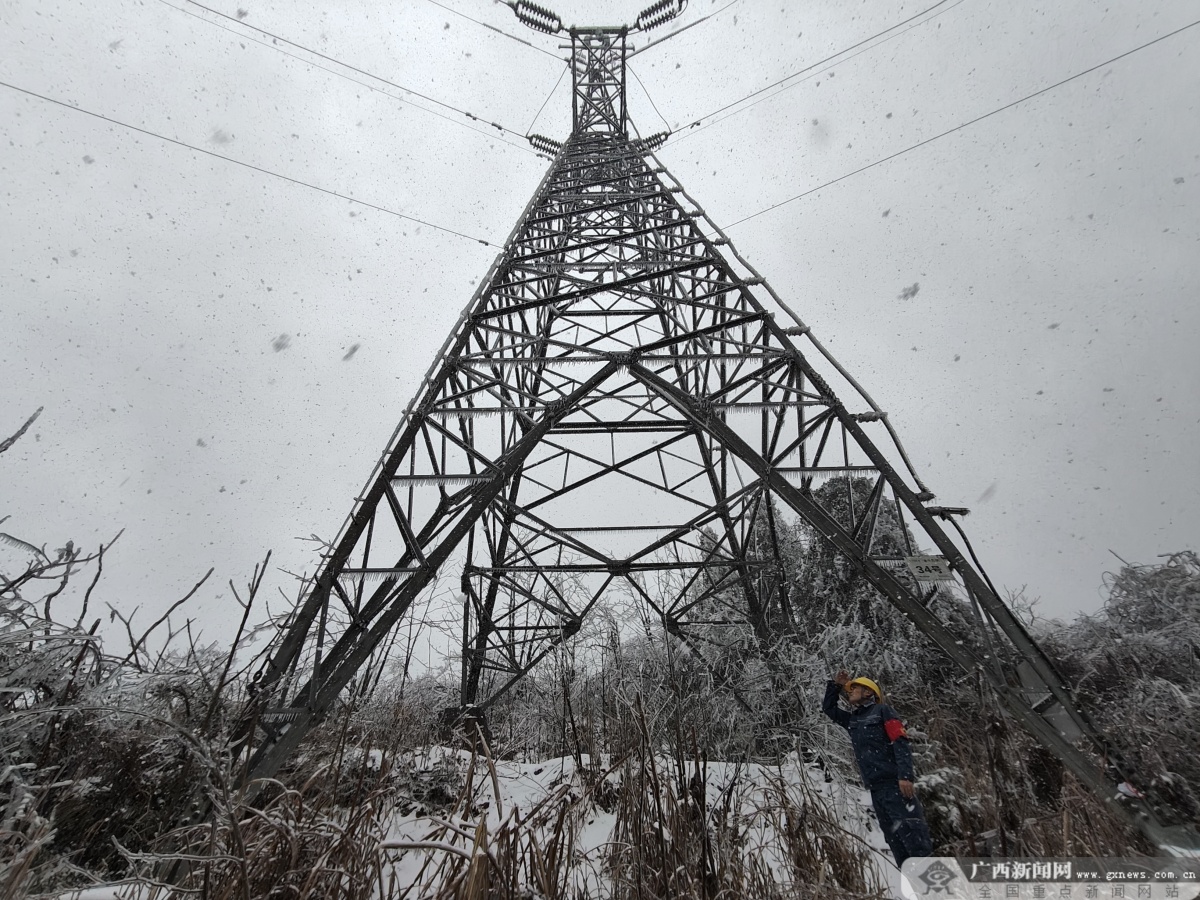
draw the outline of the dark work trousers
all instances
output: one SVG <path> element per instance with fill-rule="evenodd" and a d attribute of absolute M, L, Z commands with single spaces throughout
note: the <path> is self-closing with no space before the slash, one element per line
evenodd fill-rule
<path fill-rule="evenodd" d="M 874 808 L 882 831 L 899 868 L 907 858 L 929 856 L 932 852 L 932 842 L 921 804 L 916 796 L 910 799 L 903 796 L 896 781 L 876 786 L 870 789 Z"/>

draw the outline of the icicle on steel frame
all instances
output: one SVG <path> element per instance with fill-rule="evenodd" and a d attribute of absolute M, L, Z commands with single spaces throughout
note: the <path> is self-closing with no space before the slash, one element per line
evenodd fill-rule
<path fill-rule="evenodd" d="M 787 508 L 797 514 L 965 671 L 982 673 L 1012 716 L 1058 755 L 1089 788 L 1112 803 L 1113 788 L 1093 760 L 1059 729 L 1065 723 L 1111 761 L 1120 757 L 1081 711 L 1056 669 L 975 566 L 963 532 L 956 542 L 939 523 L 966 511 L 928 505 L 934 496 L 917 478 L 886 416 L 718 232 L 710 239 L 698 225 L 703 216 L 652 153 L 661 138 L 630 139 L 625 101 L 626 28 L 571 28 L 573 129 L 565 143 L 534 135 L 531 144 L 555 155 L 551 167 L 437 358 L 339 536 L 260 674 L 250 728 L 249 777 L 271 776 L 402 623 L 428 598 L 440 571 L 459 586 L 461 704 L 486 709 L 582 626 L 597 604 L 616 596 L 643 605 L 666 630 L 699 654 L 718 628 L 738 627 L 767 654 L 794 631 L 804 598 L 794 595 L 785 576 L 777 516 Z M 941 558 L 974 610 L 975 621 L 944 614 L 934 584 L 916 577 L 907 565 L 925 552 Z M 1159 845 L 1187 842 L 1159 824 L 1146 803 L 1115 803 L 1117 810 Z M 517 3 L 548 34 L 566 30 L 548 9 Z M 773 305 L 791 315 L 795 325 L 776 324 Z M 1016 654 L 1026 678 L 1001 659 Z"/>

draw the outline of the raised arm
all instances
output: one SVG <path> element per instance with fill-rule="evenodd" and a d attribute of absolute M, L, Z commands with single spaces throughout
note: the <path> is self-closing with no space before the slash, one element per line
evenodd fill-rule
<path fill-rule="evenodd" d="M 833 722 L 847 729 L 850 722 L 850 714 L 838 707 L 838 700 L 841 690 L 841 684 L 833 680 L 827 682 L 825 694 L 822 703 L 822 710 Z"/>

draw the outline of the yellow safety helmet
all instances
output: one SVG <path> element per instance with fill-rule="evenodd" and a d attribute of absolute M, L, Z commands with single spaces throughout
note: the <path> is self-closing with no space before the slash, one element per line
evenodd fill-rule
<path fill-rule="evenodd" d="M 845 683 L 845 688 L 847 693 L 853 685 L 860 685 L 865 687 L 874 693 L 878 702 L 882 702 L 883 696 L 881 689 L 876 682 L 868 678 L 862 677 L 857 677 Z"/>

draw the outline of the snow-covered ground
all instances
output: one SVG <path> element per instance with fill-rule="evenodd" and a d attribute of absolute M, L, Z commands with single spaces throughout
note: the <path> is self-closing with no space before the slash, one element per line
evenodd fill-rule
<path fill-rule="evenodd" d="M 913 872 L 913 885 L 903 884 L 872 813 L 869 792 L 828 778 L 823 769 L 790 756 L 778 765 L 731 761 L 690 762 L 663 756 L 622 760 L 561 757 L 535 762 L 497 760 L 437 745 L 387 761 L 379 751 L 347 753 L 346 762 L 392 792 L 392 813 L 380 822 L 378 850 L 383 862 L 375 894 L 376 898 L 435 897 L 456 878 L 459 887 L 482 877 L 483 891 L 462 890 L 463 895 L 487 896 L 492 877 L 531 896 L 613 897 L 615 879 L 646 861 L 646 872 L 670 870 L 670 865 L 698 865 L 698 844 L 711 841 L 710 861 L 737 896 L 754 896 L 752 873 L 767 873 L 785 897 L 798 883 L 836 885 L 839 850 L 830 849 L 831 837 L 867 873 L 862 896 L 881 898 L 919 898 L 927 893 Z M 62 893 L 58 900 L 158 900 L 165 895 L 146 884 L 119 883 Z M 1181 883 L 1174 895 L 1158 884 L 1152 896 L 1197 897 L 1200 887 Z M 960 880 L 955 896 L 991 896 Z M 1019 885 L 1020 897 L 1067 896 L 1036 892 L 1032 883 Z M 735 856 L 748 863 L 740 876 L 727 873 L 738 865 Z M 538 878 L 552 878 L 557 889 L 545 890 Z M 964 875 L 952 858 L 946 861 L 956 876 Z M 661 880 L 650 895 L 664 896 Z M 698 826 L 703 785 L 703 829 Z M 810 856 L 805 848 L 821 848 Z"/>
<path fill-rule="evenodd" d="M 448 870 L 446 862 L 462 864 L 480 853 L 499 856 L 498 844 L 508 841 L 510 851 L 529 837 L 543 849 L 557 836 L 570 853 L 570 882 L 598 898 L 608 894 L 611 853 L 621 850 L 619 825 L 621 778 L 631 772 L 609 760 L 563 757 L 534 762 L 487 761 L 464 750 L 433 746 L 392 764 L 394 770 L 404 769 L 406 782 L 441 788 L 420 793 L 399 789 L 394 813 L 379 849 L 386 857 L 384 886 L 415 889 L 410 896 L 428 896 Z M 900 878 L 870 810 L 870 795 L 861 788 L 827 780 L 820 767 L 801 763 L 793 755 L 778 766 L 747 762 L 709 761 L 696 780 L 697 768 L 665 757 L 653 760 L 666 799 L 662 840 L 672 841 L 670 808 L 677 784 L 687 783 L 693 798 L 700 792 L 690 785 L 703 783 L 707 830 L 734 829 L 741 853 L 762 863 L 786 885 L 792 870 L 783 833 L 790 815 L 812 803 L 828 814 L 827 822 L 861 852 L 887 896 L 900 897 Z M 153 895 L 145 886 L 127 883 L 103 885 L 61 894 L 59 900 L 143 900 Z M 383 761 L 376 751 L 367 760 L 368 769 L 378 769 Z M 685 797 L 681 806 L 697 805 Z"/>
<path fill-rule="evenodd" d="M 783 873 L 790 869 L 780 832 L 787 802 L 800 806 L 813 800 L 826 806 L 851 840 L 857 839 L 881 883 L 887 884 L 889 896 L 900 896 L 900 877 L 871 809 L 870 794 L 859 787 L 826 780 L 822 768 L 798 762 L 793 755 L 780 765 L 717 761 L 708 761 L 704 780 L 706 808 L 710 821 L 725 811 L 745 832 L 745 853 L 765 857 L 771 869 Z M 607 759 L 593 761 L 585 754 L 577 761 L 569 756 L 530 763 L 499 760 L 494 763 L 494 781 L 491 770 L 477 766 L 470 789 L 474 815 L 453 823 L 473 839 L 481 821 L 489 836 L 502 830 L 505 825 L 566 800 L 571 802 L 574 872 L 578 884 L 586 884 L 596 895 L 605 895 L 604 854 L 614 843 L 618 812 L 598 799 L 593 772 L 610 772 L 602 781 L 617 790 L 622 772 Z M 398 881 L 411 884 L 438 854 L 471 848 L 472 840 L 461 840 L 453 851 L 434 838 L 446 834 L 445 819 L 437 815 L 408 814 L 395 817 L 386 843 Z M 461 772 L 469 768 L 469 753 L 437 748 L 428 751 L 430 760 L 444 766 L 447 754 L 457 757 Z M 675 760 L 660 758 L 655 762 L 663 780 L 673 779 L 677 773 Z M 684 773 L 689 779 L 695 770 L 689 762 Z"/>

